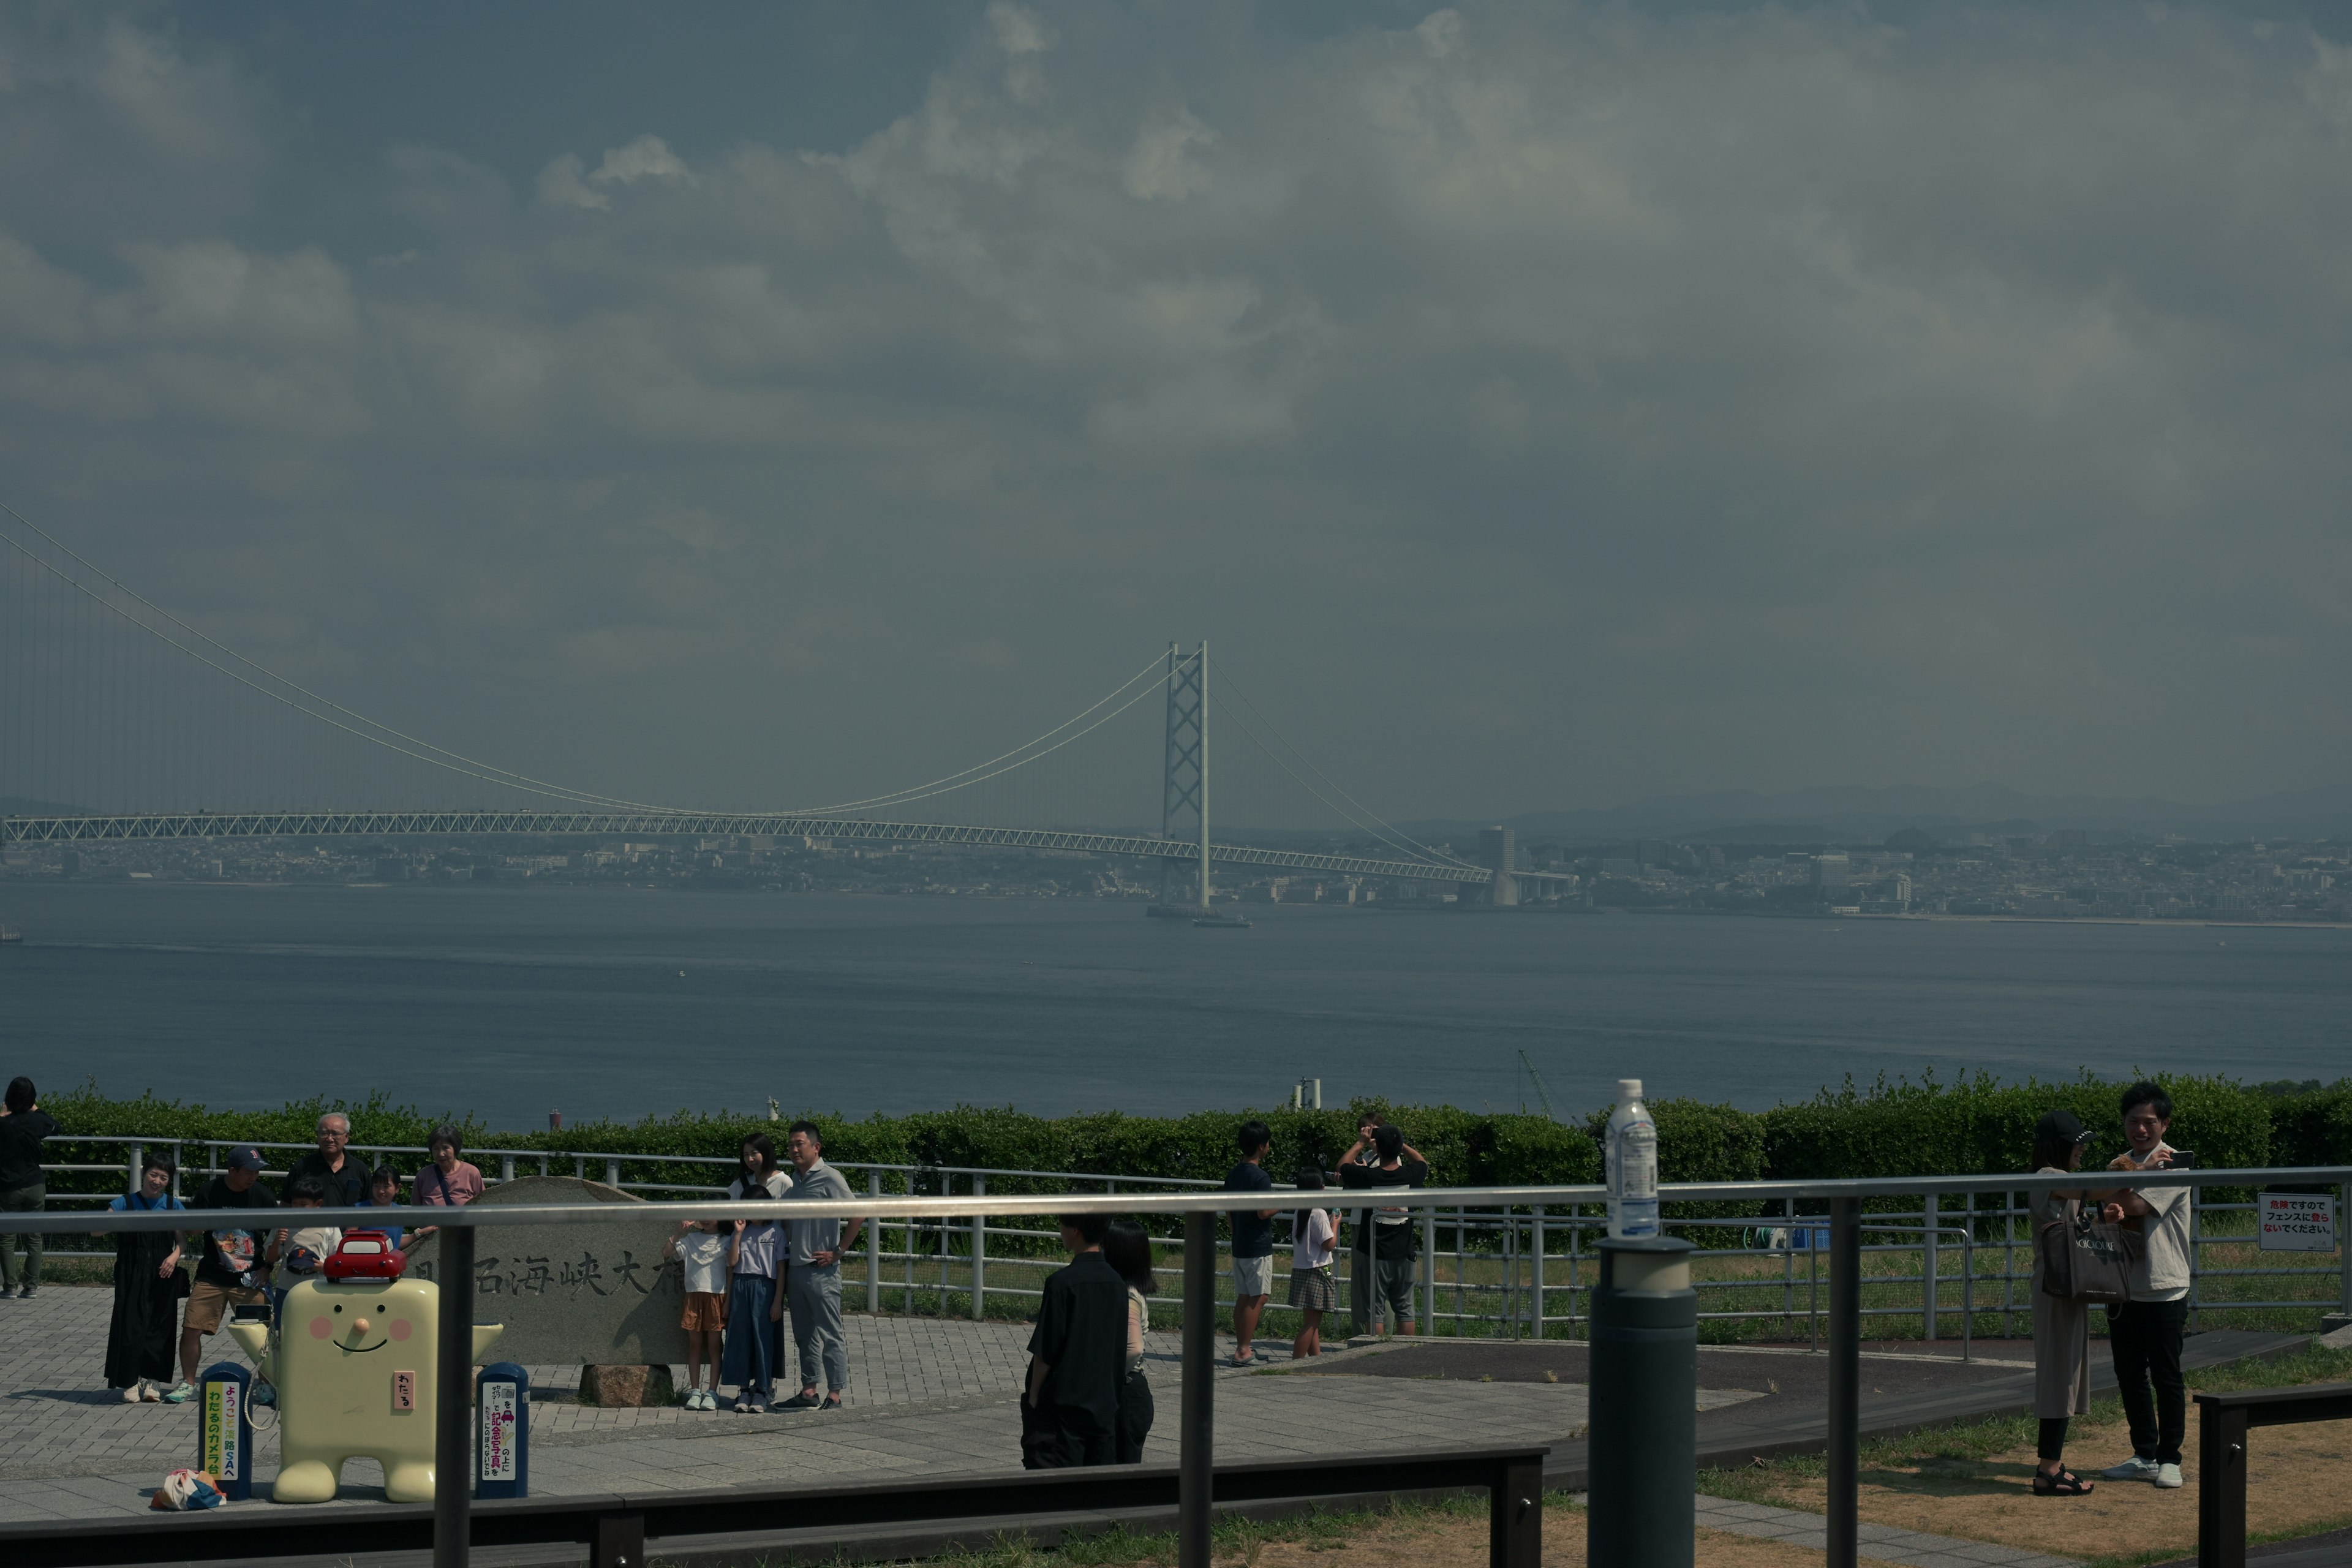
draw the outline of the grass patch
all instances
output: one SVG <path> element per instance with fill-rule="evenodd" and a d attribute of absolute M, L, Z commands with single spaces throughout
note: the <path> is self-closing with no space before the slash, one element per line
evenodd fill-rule
<path fill-rule="evenodd" d="M 1483 1528 L 1490 1506 L 1485 1496 L 1465 1496 L 1431 1502 L 1400 1501 L 1382 1509 L 1327 1512 L 1318 1510 L 1276 1521 L 1230 1517 L 1217 1519 L 1211 1532 L 1213 1559 L 1242 1568 L 1261 1568 L 1271 1548 L 1284 1547 L 1318 1553 L 1349 1549 L 1369 1532 L 1470 1521 Z M 1045 1562 L 1061 1568 L 1150 1568 L 1175 1563 L 1178 1538 L 1174 1532 L 1136 1533 L 1122 1527 L 1047 1549 L 1022 1531 L 1001 1532 L 988 1546 L 918 1560 L 927 1568 L 1029 1568 Z M 1562 1491 L 1546 1494 L 1547 1515 L 1581 1515 L 1581 1508 Z M 761 1559 L 762 1568 L 784 1568 L 788 1558 Z M 866 1561 L 844 1556 L 833 1560 L 843 1568 Z M 654 1568 L 664 1568 L 665 1559 L 654 1557 Z"/>

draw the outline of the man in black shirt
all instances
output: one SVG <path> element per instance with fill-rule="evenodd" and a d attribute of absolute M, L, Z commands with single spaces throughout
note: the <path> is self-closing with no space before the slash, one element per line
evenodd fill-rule
<path fill-rule="evenodd" d="M 0 1211 L 37 1212 L 44 1207 L 46 1193 L 42 1142 L 57 1130 L 54 1121 L 38 1107 L 35 1086 L 30 1079 L 17 1076 L 6 1088 L 4 1110 L 0 1110 Z M 26 1234 L 22 1288 L 18 1284 L 14 1234 L 0 1233 L 0 1296 L 13 1291 L 24 1300 L 35 1296 L 42 1273 L 44 1240 L 38 1233 Z"/>
<path fill-rule="evenodd" d="M 1233 1364 L 1244 1367 L 1256 1361 L 1251 1342 L 1271 1291 L 1274 1207 L 1232 1211 L 1232 1274 L 1234 1294 L 1234 1318 L 1236 1343 Z M 1271 1131 L 1264 1121 L 1251 1119 L 1237 1129 L 1236 1140 L 1242 1157 L 1223 1184 L 1228 1191 L 1272 1194 L 1276 1185 L 1262 1165 L 1271 1145 Z"/>
<path fill-rule="evenodd" d="M 266 1274 L 261 1254 L 263 1224 L 248 1229 L 221 1229 L 205 1232 L 196 1251 L 194 1277 L 185 1313 L 180 1348 L 183 1381 L 163 1397 L 175 1405 L 191 1397 L 204 1338 L 218 1330 L 231 1307 L 264 1304 Z M 258 1149 L 246 1146 L 229 1153 L 224 1169 L 188 1206 L 191 1210 L 270 1210 L 278 1206 L 274 1194 L 259 1179 L 264 1162 Z"/>
<path fill-rule="evenodd" d="M 1352 1256 L 1349 1268 L 1351 1314 L 1354 1333 L 1373 1332 L 1380 1318 L 1375 1293 L 1377 1267 L 1373 1246 L 1375 1229 L 1369 1211 L 1360 1211 L 1350 1222 L 1353 1227 Z M 1379 1128 L 1388 1123 L 1384 1114 L 1368 1110 L 1360 1116 L 1358 1139 L 1340 1161 L 1343 1167 L 1353 1164 L 1376 1165 L 1381 1158 L 1374 1142 Z M 1402 1157 L 1425 1163 L 1425 1158 L 1409 1143 L 1399 1144 Z M 1349 1185 L 1342 1175 L 1341 1185 Z"/>
<path fill-rule="evenodd" d="M 317 1151 L 301 1157 L 289 1171 L 288 1190 L 306 1176 L 317 1178 L 325 1190 L 324 1207 L 360 1206 L 370 1203 L 373 1184 L 371 1168 L 362 1158 L 346 1149 L 351 1131 L 350 1119 L 341 1112 L 328 1112 L 320 1117 L 316 1127 Z"/>
<path fill-rule="evenodd" d="M 1127 1367 L 1128 1285 L 1100 1254 L 1108 1215 L 1066 1216 L 1061 1223 L 1062 1238 L 1074 1254 L 1070 1264 L 1046 1278 L 1039 1314 L 1029 1345 L 1031 1361 L 1022 1403 L 1024 1466 L 1029 1469 L 1114 1464 L 1118 1397 Z"/>
<path fill-rule="evenodd" d="M 1412 1211 L 1402 1207 L 1371 1210 L 1374 1280 L 1373 1318 L 1377 1326 L 1383 1317 L 1392 1317 L 1402 1335 L 1416 1333 L 1413 1300 L 1417 1245 Z M 1385 1123 L 1373 1131 L 1376 1163 L 1363 1164 L 1355 1159 L 1361 1145 L 1350 1149 L 1339 1169 L 1342 1186 L 1352 1189 L 1419 1188 L 1426 1183 L 1427 1164 L 1406 1154 L 1402 1131 Z"/>

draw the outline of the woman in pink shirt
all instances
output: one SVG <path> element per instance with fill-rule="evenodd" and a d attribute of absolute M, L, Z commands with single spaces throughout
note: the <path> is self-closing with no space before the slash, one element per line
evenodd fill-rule
<path fill-rule="evenodd" d="M 481 1196 L 487 1186 L 478 1167 L 462 1160 L 461 1132 L 449 1123 L 435 1126 L 428 1136 L 428 1150 L 432 1163 L 419 1171 L 415 1179 L 415 1200 L 420 1205 L 463 1206 Z M 436 1233 L 437 1226 L 425 1226 L 408 1233 L 403 1251 Z"/>

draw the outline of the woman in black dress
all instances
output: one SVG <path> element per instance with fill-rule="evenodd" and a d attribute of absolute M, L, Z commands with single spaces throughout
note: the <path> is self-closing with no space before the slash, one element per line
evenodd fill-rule
<path fill-rule="evenodd" d="M 125 1402 L 155 1402 L 162 1396 L 156 1383 L 168 1386 L 173 1378 L 182 1248 L 180 1235 L 170 1231 L 116 1232 L 113 1306 L 105 1361 L 107 1386 L 121 1389 Z M 144 1158 L 139 1192 L 116 1197 L 109 1206 L 116 1212 L 184 1208 L 173 1192 L 176 1173 L 168 1156 L 157 1152 Z"/>

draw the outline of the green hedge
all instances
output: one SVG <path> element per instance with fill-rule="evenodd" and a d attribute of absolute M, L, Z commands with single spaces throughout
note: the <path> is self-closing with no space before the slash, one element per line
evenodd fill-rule
<path fill-rule="evenodd" d="M 1947 1083 L 1926 1079 L 1843 1088 L 1759 1113 L 1685 1099 L 1654 1101 L 1664 1180 L 1696 1181 L 1891 1176 L 2019 1171 L 2027 1156 L 2033 1122 L 2049 1108 L 2065 1106 L 2102 1135 L 2092 1154 L 2095 1163 L 2122 1150 L 2116 1102 L 2123 1084 L 2092 1079 L 2013 1085 L 1980 1076 Z M 1109 1113 L 1047 1119 L 1004 1108 L 964 1108 L 859 1120 L 818 1114 L 829 1155 L 839 1162 L 1216 1179 L 1232 1165 L 1238 1111 L 1213 1111 L 1168 1119 Z M 154 1097 L 110 1100 L 89 1087 L 45 1099 L 67 1145 L 75 1134 L 162 1136 L 187 1140 L 308 1142 L 321 1110 L 346 1111 L 357 1143 L 421 1145 L 435 1121 L 456 1121 L 472 1146 L 618 1154 L 732 1156 L 742 1136 L 782 1129 L 763 1117 L 679 1112 L 631 1123 L 591 1122 L 554 1131 L 499 1132 L 463 1114 L 433 1115 L 376 1097 L 360 1104 L 310 1100 L 263 1111 L 226 1111 Z M 1384 1110 L 1431 1163 L 1433 1182 L 1451 1185 L 1582 1184 L 1600 1180 L 1598 1137 L 1606 1109 L 1575 1125 L 1535 1116 L 1363 1101 L 1343 1110 L 1259 1111 L 1275 1131 L 1271 1173 L 1285 1181 L 1303 1161 L 1334 1162 L 1352 1140 L 1360 1110 Z M 2352 1080 L 2282 1094 L 2218 1078 L 2159 1077 L 2177 1103 L 2172 1139 L 2209 1166 L 2352 1164 Z M 992 1191 L 1055 1191 L 1059 1182 L 998 1179 Z M 671 1180 L 709 1181 L 709 1172 L 678 1164 Z M 94 1163 L 104 1154 L 60 1150 L 52 1158 Z M 916 1191 L 938 1191 L 935 1178 L 917 1181 Z"/>

